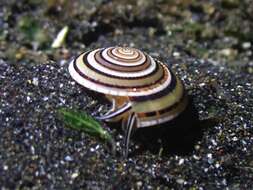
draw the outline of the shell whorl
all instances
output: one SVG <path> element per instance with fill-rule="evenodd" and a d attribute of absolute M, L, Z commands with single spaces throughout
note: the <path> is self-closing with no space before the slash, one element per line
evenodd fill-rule
<path fill-rule="evenodd" d="M 119 96 L 123 96 L 136 97 L 156 94 L 172 85 L 173 85 L 173 76 L 175 78 L 170 70 L 162 63 L 153 59 L 152 57 L 141 51 L 133 48 L 123 47 L 111 47 L 107 48 L 99 49 L 83 53 L 71 62 L 69 69 L 71 75 L 78 83 L 87 88 L 101 93 Z"/>
<path fill-rule="evenodd" d="M 116 109 L 110 116 L 116 116 L 131 110 L 131 113 L 134 113 L 137 118 L 137 127 L 146 127 L 164 123 L 173 119 L 183 112 L 188 104 L 188 99 L 182 82 L 166 65 L 152 58 L 152 57 L 141 51 L 133 48 L 119 47 L 109 47 L 86 52 L 81 54 L 70 63 L 69 67 L 69 71 L 73 79 L 81 85 L 91 90 L 105 94 L 114 96 L 111 100 L 119 99 L 127 102 L 118 102 L 117 105 L 130 105 L 130 107 Z"/>

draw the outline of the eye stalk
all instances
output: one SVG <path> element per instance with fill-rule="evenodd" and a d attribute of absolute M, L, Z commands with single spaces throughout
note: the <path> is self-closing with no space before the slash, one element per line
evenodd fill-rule
<path fill-rule="evenodd" d="M 129 109 L 130 111 L 132 107 L 130 102 L 126 103 L 122 106 L 119 108 L 115 110 L 115 107 L 114 110 L 109 110 L 107 113 L 102 116 L 100 116 L 96 117 L 97 119 L 105 121 L 109 121 L 109 122 L 117 117 L 122 117 L 125 113 L 129 112 Z M 114 108 L 114 105 L 113 106 Z"/>

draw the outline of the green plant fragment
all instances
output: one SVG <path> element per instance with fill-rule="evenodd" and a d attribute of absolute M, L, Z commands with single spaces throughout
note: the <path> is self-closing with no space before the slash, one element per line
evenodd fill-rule
<path fill-rule="evenodd" d="M 100 123 L 93 118 L 87 114 L 83 112 L 78 112 L 73 110 L 61 109 L 59 111 L 60 116 L 66 125 L 67 126 L 72 128 L 75 129 L 83 131 L 88 134 L 95 137 L 98 137 L 103 140 L 108 141 L 112 141 L 112 137 L 111 136 L 107 131 L 103 129 Z"/>

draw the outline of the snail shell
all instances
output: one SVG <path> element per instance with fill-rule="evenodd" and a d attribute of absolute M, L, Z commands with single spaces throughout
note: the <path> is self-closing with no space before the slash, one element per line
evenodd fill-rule
<path fill-rule="evenodd" d="M 109 111 L 112 117 L 104 117 L 105 120 L 110 121 L 115 121 L 130 117 L 130 113 L 134 113 L 136 120 L 134 125 L 138 128 L 152 126 L 170 121 L 180 114 L 187 107 L 187 96 L 185 92 L 184 87 L 180 79 L 164 64 L 141 51 L 133 48 L 125 47 L 110 47 L 108 48 L 103 48 L 83 53 L 73 60 L 69 66 L 69 72 L 74 80 L 81 85 L 91 90 L 105 94 L 108 99 L 113 103 L 112 109 Z"/>

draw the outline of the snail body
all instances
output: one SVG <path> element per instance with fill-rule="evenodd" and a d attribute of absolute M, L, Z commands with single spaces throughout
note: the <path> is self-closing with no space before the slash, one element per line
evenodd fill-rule
<path fill-rule="evenodd" d="M 188 101 L 184 86 L 180 79 L 163 63 L 152 58 L 152 57 L 141 51 L 133 48 L 123 47 L 111 47 L 107 48 L 103 48 L 83 53 L 70 62 L 69 69 L 70 74 L 75 81 L 81 85 L 91 90 L 104 94 L 109 101 L 112 102 L 112 108 L 104 115 L 97 118 L 109 122 L 122 121 L 122 127 L 126 132 L 125 139 L 126 153 L 127 155 L 129 140 L 132 129 L 135 129 L 145 127 L 155 127 L 155 126 L 172 120 L 185 110 Z"/>

